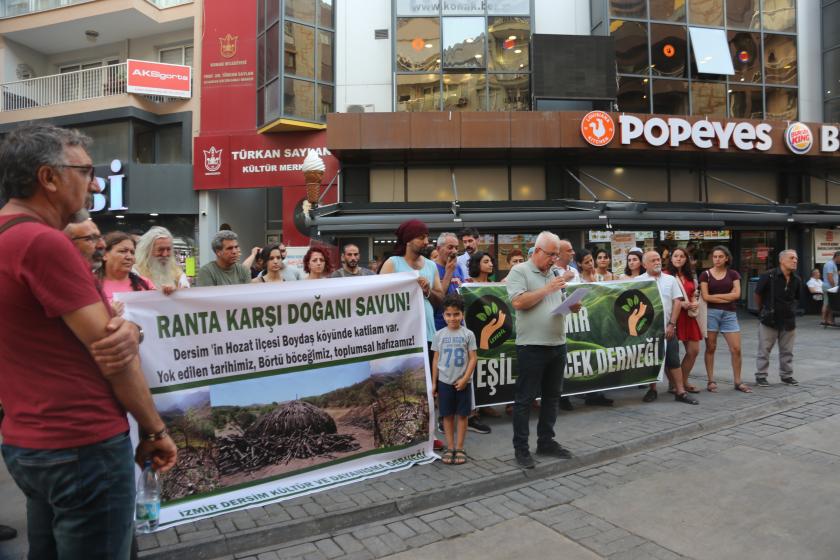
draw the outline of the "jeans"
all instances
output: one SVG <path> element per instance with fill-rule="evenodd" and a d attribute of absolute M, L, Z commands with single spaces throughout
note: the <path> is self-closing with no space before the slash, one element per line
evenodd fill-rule
<path fill-rule="evenodd" d="M 793 351 L 795 339 L 795 330 L 786 331 L 769 327 L 759 322 L 759 337 L 756 364 L 756 379 L 767 378 L 770 361 L 770 353 L 778 340 L 779 368 L 780 378 L 785 379 L 793 376 Z"/>
<path fill-rule="evenodd" d="M 529 446 L 529 416 L 532 403 L 538 396 L 542 397 L 537 430 L 537 448 L 555 440 L 554 425 L 556 421 L 566 362 L 566 344 L 557 346 L 516 346 L 517 354 L 518 376 L 516 381 L 513 411 L 513 446 L 516 451 L 527 451 Z"/>
<path fill-rule="evenodd" d="M 131 442 L 127 433 L 88 446 L 54 450 L 41 450 L 2 445 L 2 453 L 9 472 L 27 499 L 27 515 L 29 550 L 28 558 L 34 560 L 74 560 L 79 559 L 128 560 L 132 542 L 135 492 L 133 455 Z"/>

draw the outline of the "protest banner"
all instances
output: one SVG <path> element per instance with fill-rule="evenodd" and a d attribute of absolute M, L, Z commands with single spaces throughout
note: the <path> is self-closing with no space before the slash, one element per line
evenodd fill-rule
<path fill-rule="evenodd" d="M 581 302 L 581 311 L 566 316 L 567 366 L 564 378 L 563 395 L 571 395 L 638 385 L 657 381 L 662 374 L 665 354 L 665 328 L 662 302 L 655 282 L 651 280 L 629 281 L 567 285 L 567 297 L 579 289 L 588 290 Z M 512 402 L 517 371 L 515 312 L 510 304 L 505 285 L 498 283 L 462 284 L 460 290 L 465 302 L 465 323 L 474 333 L 478 342 L 478 360 L 474 376 L 476 406 L 490 406 Z"/>
<path fill-rule="evenodd" d="M 434 460 L 430 414 L 430 375 L 426 351 L 423 297 L 414 273 L 402 273 L 371 277 L 260 284 L 180 290 L 167 297 L 159 292 L 118 293 L 117 298 L 126 304 L 125 317 L 143 327 L 146 339 L 140 346 L 142 365 L 157 408 L 180 450 L 177 466 L 162 476 L 161 528 L 209 516 L 278 501 L 369 478 Z"/>

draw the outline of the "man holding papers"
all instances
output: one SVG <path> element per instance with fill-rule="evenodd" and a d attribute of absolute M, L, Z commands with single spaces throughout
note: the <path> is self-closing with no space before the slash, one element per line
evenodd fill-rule
<path fill-rule="evenodd" d="M 528 470 L 536 465 L 529 451 L 529 414 L 531 405 L 538 396 L 543 397 L 537 428 L 537 454 L 567 459 L 572 455 L 553 438 L 566 360 L 565 320 L 563 315 L 551 313 L 562 303 L 566 281 L 560 273 L 555 274 L 551 269 L 561 250 L 561 240 L 554 233 L 543 231 L 536 239 L 534 252 L 528 261 L 515 266 L 508 275 L 507 290 L 512 305 L 516 313 L 516 340 L 519 375 L 516 382 L 513 412 L 513 444 L 517 463 Z M 579 304 L 571 307 L 573 313 L 581 308 Z"/>

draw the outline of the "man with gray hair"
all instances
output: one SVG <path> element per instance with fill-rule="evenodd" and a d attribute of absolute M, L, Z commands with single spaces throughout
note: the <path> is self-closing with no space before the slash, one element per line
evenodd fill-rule
<path fill-rule="evenodd" d="M 140 365 L 138 346 L 143 334 L 135 324 L 112 316 L 86 261 L 61 230 L 71 221 L 82 222 L 98 188 L 88 147 L 90 139 L 76 131 L 41 124 L 24 126 L 9 133 L 0 147 L 0 194 L 10 200 L 0 211 L 0 355 L 0 399 L 4 404 L 2 455 L 12 477 L 27 497 L 29 558 L 66 558 L 129 559 L 134 528 L 134 461 L 141 465 L 150 459 L 155 469 L 164 472 L 174 465 L 178 451 L 156 409 Z M 138 422 L 140 443 L 133 454 L 126 411 Z"/>
<path fill-rule="evenodd" d="M 767 387 L 771 384 L 767 381 L 770 353 L 778 340 L 779 370 L 782 383 L 793 386 L 799 383 L 793 376 L 793 349 L 795 338 L 795 324 L 796 310 L 802 287 L 802 281 L 796 273 L 798 258 L 796 251 L 788 249 L 779 253 L 779 266 L 768 271 L 760 276 L 754 295 L 759 314 L 759 339 L 756 362 L 756 386 Z"/>
<path fill-rule="evenodd" d="M 154 226 L 142 235 L 136 247 L 134 268 L 137 273 L 152 280 L 155 286 L 161 288 L 164 293 L 168 294 L 180 288 L 189 288 L 190 284 L 187 277 L 176 260 L 173 250 L 173 236 L 169 230 L 161 226 Z"/>
<path fill-rule="evenodd" d="M 73 243 L 88 263 L 92 271 L 96 271 L 102 266 L 103 258 L 105 251 L 105 243 L 99 229 L 92 219 L 89 218 L 78 223 L 70 223 L 64 229 L 64 233 Z"/>
<path fill-rule="evenodd" d="M 201 287 L 227 285 L 246 284 L 251 282 L 251 276 L 249 268 L 239 263 L 241 252 L 237 234 L 229 230 L 222 230 L 215 235 L 211 243 L 211 247 L 216 255 L 216 259 L 206 264 L 199 269 L 197 276 L 197 286 Z"/>
<path fill-rule="evenodd" d="M 529 415 L 532 403 L 540 395 L 542 400 L 537 427 L 537 454 L 566 459 L 572 455 L 556 441 L 554 431 L 566 362 L 565 317 L 551 312 L 563 301 L 566 281 L 559 269 L 555 274 L 552 268 L 561 250 L 561 240 L 553 233 L 545 231 L 538 235 L 535 244 L 535 251 L 528 261 L 513 268 L 508 275 L 507 291 L 516 315 L 516 344 L 518 368 L 513 409 L 513 444 L 516 460 L 520 467 L 527 469 L 534 468 L 535 464 L 529 449 Z M 572 312 L 579 312 L 581 305 L 571 307 Z"/>

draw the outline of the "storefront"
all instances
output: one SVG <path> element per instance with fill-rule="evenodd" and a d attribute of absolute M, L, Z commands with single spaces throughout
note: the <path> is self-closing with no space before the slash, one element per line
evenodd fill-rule
<path fill-rule="evenodd" d="M 410 216 L 425 220 L 435 234 L 473 226 L 481 232 L 481 246 L 496 257 L 501 271 L 507 271 L 506 254 L 515 247 L 528 249 L 537 233 L 547 228 L 572 241 L 575 247 L 612 243 L 613 232 L 632 232 L 634 245 L 650 248 L 689 246 L 696 252 L 700 266 L 709 266 L 711 248 L 722 243 L 734 253 L 734 265 L 747 279 L 766 270 L 785 246 L 799 250 L 803 272 L 814 262 L 814 229 L 831 229 L 840 224 L 840 210 L 824 192 L 829 184 L 840 159 L 837 127 L 829 125 L 645 115 L 569 112 L 491 113 L 333 114 L 328 118 L 327 147 L 341 161 L 343 181 L 341 202 L 318 208 L 311 224 L 338 244 L 349 237 L 366 239 L 368 252 L 375 258 L 389 253 L 395 227 Z"/>

